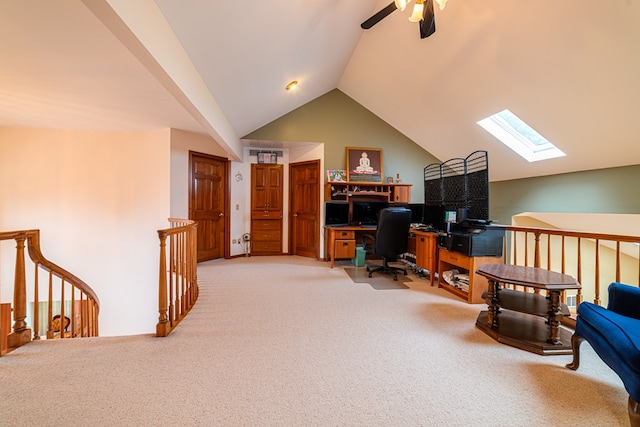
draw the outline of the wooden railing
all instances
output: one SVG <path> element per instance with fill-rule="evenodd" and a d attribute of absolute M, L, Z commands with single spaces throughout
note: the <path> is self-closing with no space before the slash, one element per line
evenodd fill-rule
<path fill-rule="evenodd" d="M 171 332 L 188 313 L 195 303 L 199 292 L 197 281 L 197 225 L 195 221 L 169 218 L 170 228 L 158 231 L 160 242 L 159 277 L 158 299 L 159 317 L 156 329 L 156 336 L 165 337 Z"/>
<path fill-rule="evenodd" d="M 92 288 L 74 275 L 46 259 L 42 254 L 40 248 L 40 230 L 19 230 L 21 231 L 0 232 L 0 241 L 15 240 L 15 268 L 12 303 L 2 303 L 3 319 L 1 326 L 2 345 L 0 356 L 31 341 L 32 337 L 35 341 L 46 335 L 46 339 L 59 338 L 92 337 L 98 335 L 99 300 Z M 33 275 L 27 271 L 25 255 L 25 242 L 34 268 Z M 13 326 L 5 325 L 9 311 L 13 311 Z M 2 263 L 11 263 L 9 257 L 3 254 Z M 31 315 L 28 319 L 28 301 L 32 302 Z M 28 287 L 26 282 L 32 282 L 33 286 Z"/>
<path fill-rule="evenodd" d="M 578 290 L 573 294 L 563 294 L 563 302 L 574 296 L 576 306 L 585 300 L 590 300 L 599 305 L 607 305 L 607 286 L 614 281 L 621 282 L 635 286 L 640 286 L 640 236 L 604 234 L 529 227 L 506 226 L 504 262 L 509 264 L 538 267 L 571 275 L 582 285 L 582 289 Z"/>

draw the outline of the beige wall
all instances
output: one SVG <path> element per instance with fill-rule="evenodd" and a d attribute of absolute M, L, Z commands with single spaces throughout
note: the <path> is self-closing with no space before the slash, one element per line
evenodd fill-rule
<path fill-rule="evenodd" d="M 346 147 L 356 147 L 379 148 L 383 149 L 383 167 L 385 176 L 395 176 L 399 172 L 403 182 L 413 184 L 411 201 L 420 202 L 424 201 L 423 170 L 428 164 L 441 162 L 422 148 L 339 90 L 335 89 L 249 134 L 245 138 L 250 139 L 280 141 L 300 141 L 324 143 L 324 169 L 346 169 Z"/>
<path fill-rule="evenodd" d="M 122 335 L 154 332 L 157 319 L 158 244 L 157 229 L 166 228 L 170 211 L 169 188 L 170 176 L 169 129 L 143 133 L 85 132 L 30 129 L 0 128 L 0 231 L 34 228 L 41 229 L 42 250 L 45 257 L 81 278 L 95 290 L 101 301 L 100 335 Z M 0 297 L 4 302 L 12 291 L 12 267 L 3 262 L 0 277 Z M 3 246 L 2 256 L 14 253 Z"/>

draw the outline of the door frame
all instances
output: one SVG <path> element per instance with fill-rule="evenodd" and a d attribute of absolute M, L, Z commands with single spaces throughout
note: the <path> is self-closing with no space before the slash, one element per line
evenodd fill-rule
<path fill-rule="evenodd" d="M 316 212 L 316 217 L 318 222 L 316 246 L 316 259 L 320 259 L 322 235 L 323 227 L 321 221 L 321 209 L 322 201 L 321 197 L 323 193 L 322 188 L 322 182 L 321 163 L 320 159 L 314 159 L 305 161 L 289 163 L 289 199 L 288 203 L 289 207 L 288 232 L 288 248 L 287 252 L 290 256 L 293 252 L 294 245 L 293 239 L 294 231 L 293 233 L 294 222 L 291 216 L 293 215 L 292 208 L 295 195 L 294 192 L 294 187 L 292 184 L 292 167 L 308 164 L 317 166 L 318 174 L 318 191 L 316 196 L 318 201 Z"/>
<path fill-rule="evenodd" d="M 225 182 L 223 186 L 224 196 L 224 223 L 222 256 L 226 259 L 230 258 L 230 214 L 231 210 L 230 197 L 231 186 L 230 179 L 230 173 L 231 169 L 230 164 L 230 159 L 205 153 L 189 150 L 188 169 L 188 216 L 191 220 L 193 209 L 192 202 L 193 184 L 193 172 L 192 168 L 193 156 L 203 157 L 222 162 L 224 166 L 223 178 Z"/>

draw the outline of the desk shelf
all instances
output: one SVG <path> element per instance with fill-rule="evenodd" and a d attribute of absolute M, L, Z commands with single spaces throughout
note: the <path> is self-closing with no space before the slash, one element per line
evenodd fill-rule
<path fill-rule="evenodd" d="M 464 300 L 468 303 L 477 304 L 484 303 L 483 293 L 488 290 L 488 280 L 476 273 L 477 267 L 484 264 L 498 264 L 502 263 L 502 257 L 471 257 L 442 248 L 439 249 L 438 286 L 448 291 Z M 443 272 L 453 269 L 457 269 L 461 273 L 469 275 L 469 286 L 468 291 L 458 288 L 446 282 L 443 278 Z"/>
<path fill-rule="evenodd" d="M 391 203 L 411 203 L 411 192 L 412 184 L 394 184 L 336 181 L 328 181 L 325 186 L 325 201 L 343 201 L 348 202 L 352 199 L 367 200 L 365 199 L 384 201 Z"/>

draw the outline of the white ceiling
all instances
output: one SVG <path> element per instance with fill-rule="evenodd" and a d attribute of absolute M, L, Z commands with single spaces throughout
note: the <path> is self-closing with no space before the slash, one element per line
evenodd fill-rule
<path fill-rule="evenodd" d="M 239 138 L 331 90 L 341 90 L 441 160 L 468 155 L 477 149 L 489 150 L 491 181 L 635 164 L 640 163 L 640 0 L 450 0 L 445 10 L 436 10 L 436 34 L 426 39 L 419 39 L 418 25 L 407 21 L 409 10 L 396 11 L 368 31 L 358 25 L 391 0 L 342 1 L 338 0 L 248 0 L 241 2 L 201 0 L 67 0 L 59 3 L 41 0 L 0 0 L 0 126 L 21 126 L 66 129 L 140 131 L 172 127 L 211 135 L 235 158 L 241 155 Z M 477 120 L 508 107 L 566 153 L 566 157 L 530 164 L 512 153 L 475 124 Z M 287 93 L 283 87 L 294 78 L 301 83 L 297 92 Z"/>

